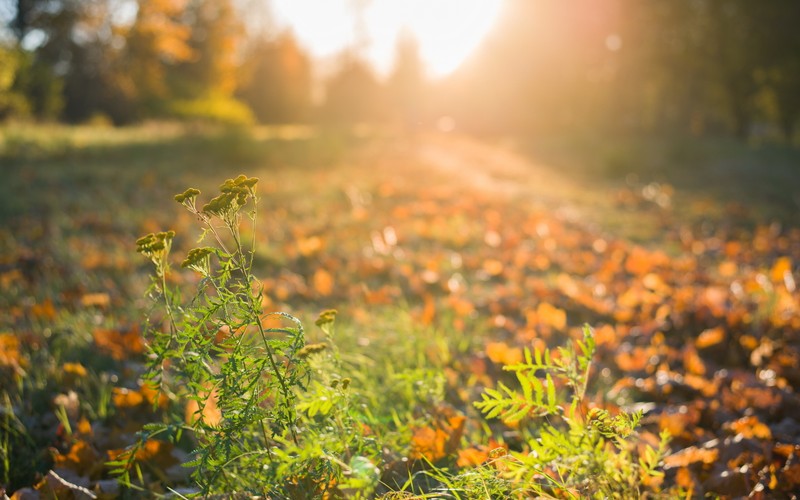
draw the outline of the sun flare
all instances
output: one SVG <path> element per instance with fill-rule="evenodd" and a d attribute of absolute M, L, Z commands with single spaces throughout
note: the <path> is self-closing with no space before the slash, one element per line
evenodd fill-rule
<path fill-rule="evenodd" d="M 321 58 L 333 56 L 345 49 L 363 43 L 363 53 L 381 74 L 391 71 L 398 34 L 408 31 L 417 39 L 421 57 L 430 76 L 441 77 L 455 70 L 477 46 L 492 27 L 499 14 L 502 0 L 375 0 L 363 3 L 360 15 L 356 15 L 355 2 L 346 0 L 275 0 L 274 12 L 277 23 L 290 27 L 314 56 Z"/>

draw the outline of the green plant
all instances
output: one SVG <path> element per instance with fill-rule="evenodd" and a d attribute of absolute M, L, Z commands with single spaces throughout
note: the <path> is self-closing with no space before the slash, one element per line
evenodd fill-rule
<path fill-rule="evenodd" d="M 515 374 L 521 389 L 513 389 L 502 383 L 495 389 L 486 389 L 480 402 L 474 404 L 489 418 L 497 417 L 513 424 L 529 417 L 538 417 L 546 419 L 526 444 L 528 448 L 523 453 L 499 451 L 481 470 L 463 473 L 452 483 L 458 485 L 491 484 L 498 489 L 498 477 L 506 493 L 564 498 L 641 498 L 648 484 L 655 491 L 663 473 L 658 470 L 659 463 L 666 452 L 669 435 L 662 432 L 659 447 L 645 446 L 642 456 L 638 456 L 631 441 L 642 416 L 640 411 L 630 413 L 623 411 L 613 416 L 605 409 L 588 407 L 586 396 L 595 344 L 591 329 L 587 325 L 582 339 L 561 348 L 554 352 L 547 349 L 532 352 L 526 348 L 524 362 L 503 368 Z M 565 388 L 569 394 L 565 399 L 559 388 Z"/>
<path fill-rule="evenodd" d="M 138 251 L 154 263 L 155 269 L 150 293 L 163 307 L 163 318 L 151 318 L 148 381 L 174 401 L 187 401 L 196 409 L 185 420 L 176 413 L 163 422 L 148 424 L 141 431 L 138 441 L 111 463 L 123 483 L 129 486 L 143 482 L 139 459 L 144 454 L 148 441 L 167 438 L 179 444 L 188 430 L 195 447 L 192 460 L 183 465 L 193 467 L 192 476 L 202 493 L 246 491 L 269 495 L 305 497 L 322 493 L 348 466 L 319 444 L 314 419 L 300 419 L 297 409 L 305 410 L 309 417 L 330 412 L 333 406 L 313 407 L 307 398 L 298 406 L 298 395 L 308 389 L 312 374 L 309 363 L 321 346 L 305 344 L 305 333 L 299 320 L 288 314 L 262 311 L 262 289 L 252 273 L 257 219 L 256 179 L 242 176 L 223 182 L 219 194 L 204 205 L 197 205 L 198 190 L 191 188 L 174 197 L 205 226 L 201 238 L 213 240 L 214 245 L 191 249 L 181 265 L 200 274 L 197 294 L 187 303 L 183 303 L 179 291 L 169 288 L 169 256 L 175 234 L 171 231 L 151 234 L 137 240 Z M 325 387 L 315 380 L 311 386 L 311 397 L 319 397 L 323 388 L 340 402 L 346 401 L 347 383 Z M 334 314 L 328 311 L 319 322 L 324 331 L 330 332 Z M 342 452 L 354 438 L 337 434 L 323 443 L 343 441 Z M 244 218 L 249 221 L 250 243 L 245 243 L 241 225 Z M 338 430 L 344 432 L 346 426 L 339 420 Z"/>

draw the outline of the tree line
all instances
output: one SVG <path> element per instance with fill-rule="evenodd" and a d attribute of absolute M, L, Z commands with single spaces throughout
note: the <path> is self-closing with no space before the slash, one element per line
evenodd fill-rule
<path fill-rule="evenodd" d="M 0 118 L 18 116 L 79 122 L 101 114 L 120 124 L 161 116 L 275 123 L 318 121 L 340 123 L 395 121 L 413 126 L 450 115 L 461 127 L 481 132 L 551 134 L 595 129 L 703 135 L 772 135 L 790 141 L 795 138 L 800 109 L 800 5 L 796 0 L 669 0 L 507 0 L 496 28 L 462 67 L 444 81 L 428 82 L 413 38 L 399 38 L 393 74 L 381 82 L 356 48 L 342 55 L 337 70 L 322 83 L 324 100 L 312 100 L 314 63 L 290 32 L 250 31 L 245 26 L 246 9 L 228 0 L 16 0 L 9 29 L 13 36 L 0 46 Z"/>
<path fill-rule="evenodd" d="M 702 135 L 730 134 L 742 138 L 755 134 L 781 136 L 788 141 L 795 137 L 800 109 L 800 3 L 794 0 L 770 0 L 759 2 L 744 0 L 509 0 L 497 30 L 474 59 L 454 77 L 449 95 L 452 109 L 458 109 L 465 120 L 489 130 L 518 130 L 540 134 L 579 129 L 605 129 Z"/>

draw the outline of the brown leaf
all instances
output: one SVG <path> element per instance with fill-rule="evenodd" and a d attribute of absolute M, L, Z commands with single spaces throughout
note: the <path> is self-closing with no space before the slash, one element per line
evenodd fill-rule
<path fill-rule="evenodd" d="M 120 361 L 127 359 L 130 355 L 143 353 L 145 349 L 144 341 L 137 327 L 133 327 L 125 330 L 120 330 L 101 328 L 94 329 L 93 338 L 96 346 L 102 351 L 108 354 L 113 358 Z"/>
<path fill-rule="evenodd" d="M 91 307 L 107 308 L 110 304 L 110 296 L 106 293 L 93 293 L 89 294 L 86 294 L 81 297 L 81 305 L 86 308 Z"/>
<path fill-rule="evenodd" d="M 60 454 L 56 454 L 54 458 L 54 465 L 57 467 L 62 467 L 73 471 L 80 476 L 89 475 L 95 472 L 98 468 L 102 468 L 104 463 L 100 455 L 87 441 L 79 439 L 73 443 L 66 455 Z"/>

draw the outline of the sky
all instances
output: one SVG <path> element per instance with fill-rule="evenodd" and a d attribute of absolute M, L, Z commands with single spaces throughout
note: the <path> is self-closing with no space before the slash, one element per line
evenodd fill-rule
<path fill-rule="evenodd" d="M 445 76 L 455 70 L 479 44 L 495 23 L 503 0 L 272 0 L 273 23 L 281 27 L 289 27 L 313 56 L 320 59 L 333 58 L 349 47 L 360 47 L 361 54 L 372 63 L 379 74 L 386 75 L 391 71 L 398 34 L 408 32 L 417 39 L 422 58 L 429 76 L 435 78 Z M 360 10 L 360 17 L 354 14 Z"/>

